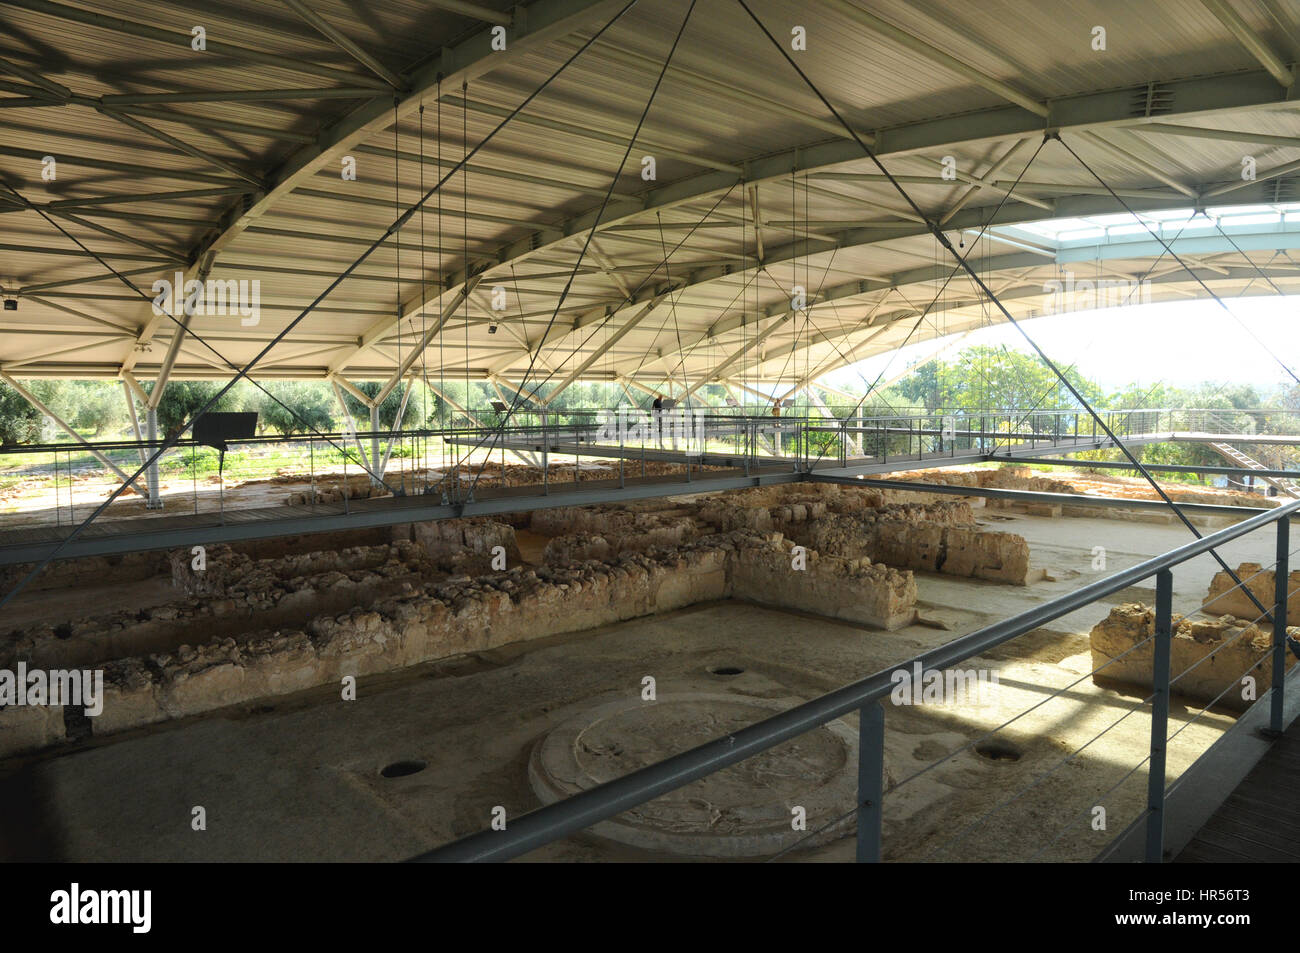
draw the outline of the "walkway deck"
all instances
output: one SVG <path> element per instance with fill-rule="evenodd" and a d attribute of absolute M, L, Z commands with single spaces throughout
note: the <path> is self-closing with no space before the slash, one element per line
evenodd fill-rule
<path fill-rule="evenodd" d="M 1276 742 L 1192 839 L 1175 859 L 1180 863 L 1300 862 L 1300 721 L 1296 721 Z"/>
<path fill-rule="evenodd" d="M 564 481 L 504 488 L 479 487 L 472 501 L 442 504 L 441 495 L 390 497 L 339 504 L 237 508 L 199 514 L 156 512 L 138 517 L 105 519 L 93 523 L 59 554 L 63 558 L 204 545 L 299 534 L 387 526 L 420 521 L 711 492 L 800 480 L 800 462 L 793 457 L 756 456 L 723 452 L 690 455 L 670 449 L 609 446 L 570 437 L 564 441 L 548 440 L 545 445 L 554 466 L 568 457 L 624 460 L 623 479 Z M 816 461 L 816 472 L 837 476 L 873 475 L 984 462 L 995 458 L 991 451 L 950 448 L 932 452 L 841 458 L 827 456 Z M 74 531 L 72 524 L 0 528 L 0 566 L 41 560 Z M 1063 454 L 1111 447 L 1111 441 L 1088 434 L 1041 437 L 996 447 L 997 459 L 1039 455 L 1047 446 Z M 1163 432 L 1124 436 L 1125 445 L 1134 446 L 1180 439 L 1248 441 L 1245 435 L 1194 435 Z M 640 461 L 683 464 L 683 473 L 641 478 Z M 544 444 L 537 435 L 505 440 L 506 448 L 542 452 Z M 988 432 L 982 435 L 993 441 L 1035 436 Z M 764 426 L 759 431 L 789 435 L 795 428 Z M 1300 437 L 1271 437 L 1252 441 L 1299 442 Z M 452 437 L 450 444 L 473 442 Z"/>

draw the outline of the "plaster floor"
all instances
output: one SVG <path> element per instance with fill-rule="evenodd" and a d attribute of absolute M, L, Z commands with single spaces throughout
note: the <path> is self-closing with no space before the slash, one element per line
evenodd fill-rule
<path fill-rule="evenodd" d="M 537 640 L 360 680 L 357 701 L 343 701 L 331 687 L 100 739 L 55 754 L 0 765 L 0 859 L 143 860 L 398 861 L 487 826 L 497 805 L 512 818 L 539 805 L 527 778 L 529 753 L 548 732 L 590 708 L 639 698 L 644 675 L 655 676 L 661 705 L 680 695 L 720 695 L 790 702 L 813 697 L 1093 580 L 1093 546 L 1104 546 L 1108 573 L 1191 539 L 1185 528 L 1116 520 L 1056 519 L 979 510 L 988 528 L 1020 533 L 1030 540 L 1033 563 L 1056 579 L 1021 588 L 933 575 L 918 575 L 923 623 L 891 633 L 737 602 L 713 603 L 566 636 Z M 963 665 L 998 673 L 995 705 L 946 709 L 932 706 L 886 708 L 885 854 L 897 860 L 1089 860 L 1139 813 L 1145 797 L 1149 719 L 1140 693 L 1103 689 L 1091 683 L 1087 631 L 1118 601 L 1152 596 L 1150 591 L 1128 592 L 1070 615 Z M 1181 773 L 1233 721 L 1231 713 L 1200 711 L 1200 705 L 1174 697 L 1169 752 L 1169 779 Z M 528 861 L 679 860 L 683 855 L 579 835 L 532 853 Z M 1207 556 L 1176 573 L 1175 610 L 1195 608 L 1216 566 Z M 783 861 L 852 860 L 852 819 L 830 830 L 846 836 L 785 854 Z M 1272 534 L 1258 533 L 1223 548 L 1228 563 L 1272 561 Z M 973 741 L 1036 704 L 995 736 L 1018 752 L 1019 760 L 994 760 L 971 751 Z M 421 760 L 427 767 L 405 777 L 384 778 L 380 769 L 402 760 Z M 206 831 L 190 827 L 195 806 L 206 811 Z M 1106 830 L 1094 830 L 1095 806 L 1106 808 Z M 744 670 L 733 677 L 710 674 L 721 665 Z M 788 777 L 780 797 L 793 800 Z"/>

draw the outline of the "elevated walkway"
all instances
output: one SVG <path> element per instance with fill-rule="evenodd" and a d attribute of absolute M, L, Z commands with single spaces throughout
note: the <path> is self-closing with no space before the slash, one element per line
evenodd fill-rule
<path fill-rule="evenodd" d="M 1293 723 L 1224 801 L 1175 858 L 1178 863 L 1238 863 L 1247 862 L 1300 863 L 1300 800 L 1297 796 L 1297 785 L 1300 780 L 1300 723 Z"/>
<path fill-rule="evenodd" d="M 439 442 L 462 460 L 509 450 L 541 457 L 548 477 L 559 466 L 584 470 L 596 459 L 607 463 L 609 479 L 551 480 L 506 488 L 441 482 L 434 493 L 310 505 L 222 507 L 201 513 L 197 496 L 184 514 L 165 509 L 123 517 L 117 504 L 60 551 L 60 558 L 171 548 L 518 511 L 720 491 L 803 479 L 805 475 L 870 476 L 900 471 L 1040 457 L 1045 450 L 1066 454 L 1113 448 L 1115 444 L 1091 418 L 1079 411 L 1009 411 L 979 414 L 931 413 L 884 417 L 846 416 L 840 424 L 822 416 L 770 418 L 711 412 L 692 417 L 689 442 L 650 428 L 633 439 L 611 438 L 607 414 L 523 415 L 542 426 L 478 427 L 384 434 L 385 439 Z M 1202 411 L 1128 410 L 1105 412 L 1106 425 L 1129 447 L 1174 441 L 1300 444 L 1300 434 L 1226 434 L 1179 428 L 1213 425 L 1224 422 Z M 61 524 L 58 511 L 47 511 L 48 521 L 0 528 L 0 566 L 43 560 L 71 536 L 88 510 L 84 506 L 74 522 Z M 358 437 L 340 434 L 303 438 L 256 438 L 244 444 L 304 442 L 303 459 L 314 459 L 315 440 L 349 443 Z M 145 452 L 158 445 L 127 442 L 95 445 L 102 452 Z M 1292 418 L 1271 411 L 1255 412 L 1267 427 Z M 678 468 L 665 476 L 648 473 L 644 463 Z M 312 471 L 311 485 L 337 480 L 338 474 L 318 477 Z M 13 453 L 46 452 L 49 448 L 17 448 Z M 461 464 L 471 473 L 478 464 Z M 188 446 L 172 453 L 192 453 Z"/>

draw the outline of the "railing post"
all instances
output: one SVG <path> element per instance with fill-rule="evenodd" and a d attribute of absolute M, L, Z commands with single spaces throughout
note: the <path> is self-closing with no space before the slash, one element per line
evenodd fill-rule
<path fill-rule="evenodd" d="M 1275 602 L 1273 614 L 1273 661 L 1270 730 L 1273 735 L 1280 735 L 1282 731 L 1284 686 L 1286 670 L 1286 646 L 1288 614 L 1289 555 L 1289 517 L 1282 517 L 1277 522 L 1277 539 L 1275 571 Z"/>
<path fill-rule="evenodd" d="M 547 432 L 547 415 L 544 411 L 541 416 L 541 432 L 542 436 L 541 453 L 543 495 L 549 495 L 549 440 Z"/>
<path fill-rule="evenodd" d="M 872 702 L 859 709 L 859 752 L 857 836 L 856 861 L 860 863 L 877 863 L 881 861 L 883 780 L 884 768 L 884 708 L 880 702 Z"/>
<path fill-rule="evenodd" d="M 159 459 L 152 459 L 146 473 L 147 496 L 146 509 L 161 509 L 164 505 L 160 495 Z M 147 438 L 150 443 L 150 458 L 156 453 L 158 441 L 157 412 L 155 408 L 149 407 L 146 413 Z M 71 470 L 69 462 L 69 476 L 71 481 Z"/>
<path fill-rule="evenodd" d="M 1155 628 L 1154 632 L 1153 691 L 1149 761 L 1148 803 L 1145 860 L 1149 863 L 1161 863 L 1163 858 L 1165 823 L 1166 747 L 1167 746 L 1170 685 L 1170 664 L 1172 633 L 1172 572 L 1166 569 L 1157 572 Z"/>

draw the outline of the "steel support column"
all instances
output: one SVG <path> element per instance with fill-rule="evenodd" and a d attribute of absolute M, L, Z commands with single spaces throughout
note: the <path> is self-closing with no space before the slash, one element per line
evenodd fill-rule
<path fill-rule="evenodd" d="M 1288 636 L 1287 629 L 1289 618 L 1289 519 L 1278 520 L 1276 538 L 1275 585 L 1273 617 L 1272 691 L 1270 705 L 1270 731 L 1276 736 L 1280 736 L 1283 729 L 1283 707 L 1287 662 L 1286 644 Z"/>
<path fill-rule="evenodd" d="M 377 485 L 382 475 L 379 470 L 380 449 L 379 424 L 379 406 L 377 402 L 369 407 L 370 437 L 371 448 L 370 453 L 370 459 L 375 465 L 371 468 L 370 481 L 372 486 Z"/>
<path fill-rule="evenodd" d="M 408 380 L 395 419 L 391 428 L 384 454 L 372 479 L 372 484 L 379 485 L 386 473 L 388 463 L 399 432 L 403 429 L 402 425 L 409 400 L 415 388 L 412 381 Z"/>
<path fill-rule="evenodd" d="M 363 466 L 368 471 L 372 470 L 364 448 L 356 432 L 352 416 L 344 400 L 342 390 L 337 379 L 331 379 L 334 394 L 342 413 L 344 427 L 347 434 L 351 439 L 358 452 Z"/>
<path fill-rule="evenodd" d="M 859 749 L 857 839 L 856 862 L 880 862 L 882 850 L 882 810 L 884 763 L 884 710 L 880 701 L 862 706 L 859 712 Z M 913 690 L 919 690 L 919 686 L 914 686 Z"/>
<path fill-rule="evenodd" d="M 1168 569 L 1161 569 L 1157 574 L 1155 624 L 1153 636 L 1153 690 L 1150 745 L 1148 771 L 1148 793 L 1145 860 L 1149 863 L 1162 863 L 1165 828 L 1165 809 L 1166 760 L 1171 679 L 1172 606 L 1172 572 Z"/>
<path fill-rule="evenodd" d="M 160 496 L 160 486 L 158 464 L 155 459 L 149 466 L 146 472 L 146 478 L 148 490 L 147 509 L 162 509 L 164 504 Z M 147 439 L 151 445 L 157 442 L 158 436 L 157 410 L 155 406 L 147 406 L 146 411 L 146 419 Z"/>
<path fill-rule="evenodd" d="M 130 382 L 124 379 L 122 383 L 125 398 L 130 420 L 136 440 L 141 443 L 139 450 L 139 456 L 142 464 L 147 463 L 147 456 L 143 444 L 143 437 Z"/>

